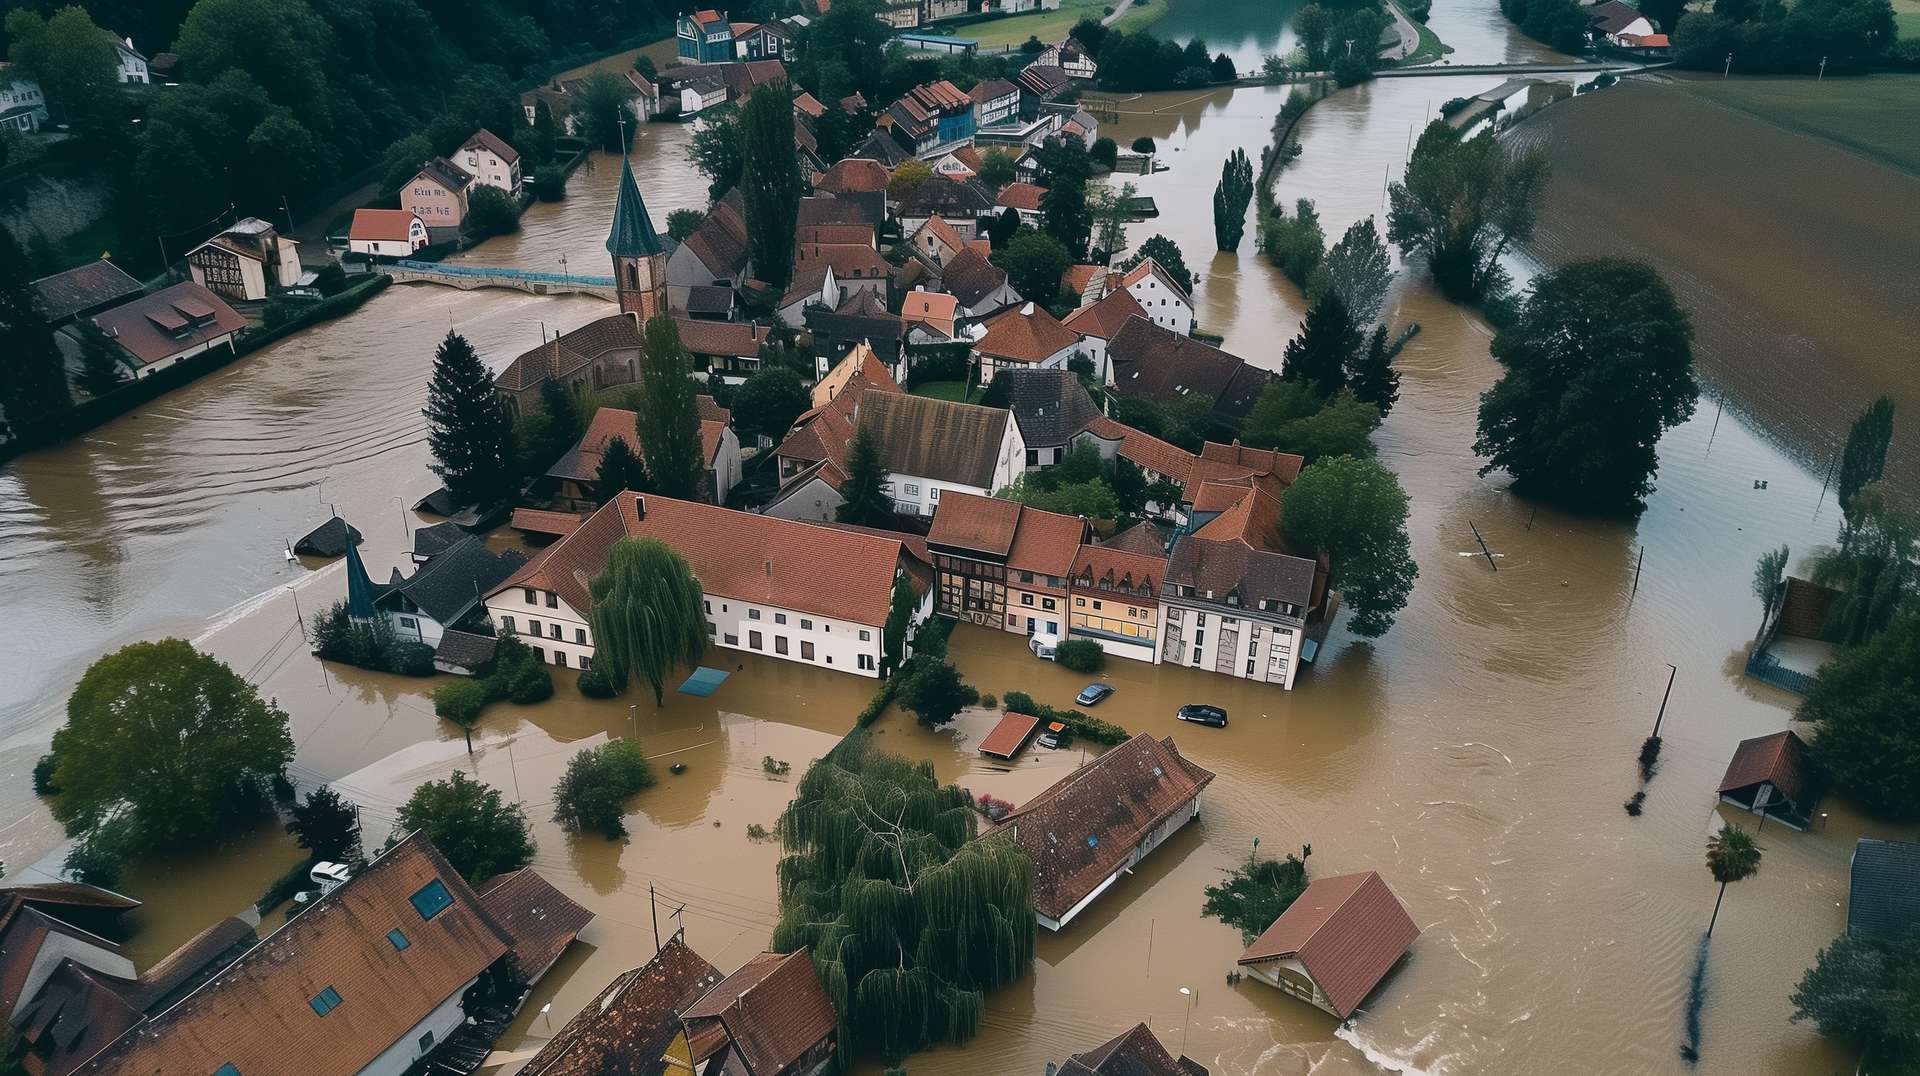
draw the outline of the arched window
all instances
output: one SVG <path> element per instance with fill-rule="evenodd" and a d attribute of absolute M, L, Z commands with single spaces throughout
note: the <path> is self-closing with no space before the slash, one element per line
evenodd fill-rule
<path fill-rule="evenodd" d="M 626 267 L 627 271 L 627 283 L 629 288 L 637 289 L 639 285 L 638 280 L 637 267 L 635 263 L 629 262 Z"/>

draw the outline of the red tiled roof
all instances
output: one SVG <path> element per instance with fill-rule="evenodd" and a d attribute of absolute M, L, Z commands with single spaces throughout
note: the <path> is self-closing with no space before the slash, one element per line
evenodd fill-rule
<path fill-rule="evenodd" d="M 625 409 L 602 407 L 596 411 L 580 441 L 557 461 L 547 473 L 548 477 L 585 482 L 595 481 L 606 450 L 612 441 L 618 439 L 626 442 L 636 459 L 644 461 L 644 451 L 637 434 L 637 413 Z M 696 398 L 700 414 L 700 431 L 705 463 L 711 465 L 723 441 L 731 414 L 717 406 L 710 396 L 701 395 Z M 529 513 L 526 521 L 546 525 L 564 525 L 564 520 L 545 519 Z M 542 530 L 538 533 L 569 533 L 579 525 L 576 517 L 572 526 L 565 531 Z M 514 526 L 520 527 L 520 510 L 516 510 Z M 557 516 L 563 513 L 543 513 Z"/>
<path fill-rule="evenodd" d="M 967 249 L 967 240 L 963 237 L 940 215 L 936 214 L 929 217 L 919 230 L 918 228 L 912 237 L 920 248 L 925 249 L 926 239 L 929 235 L 955 253 Z"/>
<path fill-rule="evenodd" d="M 852 245 L 875 249 L 875 233 L 871 225 L 857 224 L 827 224 L 802 226 L 797 229 L 796 240 L 801 247 L 824 245 L 831 246 Z"/>
<path fill-rule="evenodd" d="M 1304 457 L 1295 454 L 1251 448 L 1236 442 L 1230 445 L 1213 442 L 1204 442 L 1198 469 L 1207 472 L 1208 478 L 1239 477 L 1227 473 L 1226 468 L 1239 469 L 1254 477 L 1271 477 L 1279 481 L 1283 486 L 1292 484 L 1304 466 Z M 1210 464 L 1222 465 L 1221 469 L 1209 469 Z"/>
<path fill-rule="evenodd" d="M 793 103 L 796 110 L 810 117 L 817 119 L 824 115 L 826 110 L 825 106 L 809 92 L 804 91 L 795 97 Z"/>
<path fill-rule="evenodd" d="M 143 365 L 155 363 L 246 328 L 248 322 L 214 293 L 192 281 L 185 281 L 110 309 L 92 318 L 95 324 Z"/>
<path fill-rule="evenodd" d="M 594 914 L 563 894 L 542 876 L 527 868 L 490 879 L 478 889 L 479 897 L 489 914 L 513 940 L 512 950 L 520 970 L 532 982 L 541 978 L 592 919 Z"/>
<path fill-rule="evenodd" d="M 519 159 L 519 152 L 513 147 L 487 129 L 481 127 L 461 145 L 462 150 L 478 147 L 485 149 L 501 159 L 506 165 L 511 165 Z"/>
<path fill-rule="evenodd" d="M 990 317 L 985 323 L 986 333 L 975 345 L 975 350 L 983 355 L 1020 362 L 1039 363 L 1079 343 L 1081 335 L 1064 325 L 1036 303 L 1029 302 L 1016 306 L 1011 306 Z"/>
<path fill-rule="evenodd" d="M 721 980 L 719 972 L 690 948 L 676 932 L 647 964 L 618 976 L 550 1039 L 519 1072 L 520 1076 L 653 1076 L 661 1070 L 660 1059 L 681 1027 L 677 1014 Z"/>
<path fill-rule="evenodd" d="M 952 334 L 959 301 L 952 295 L 922 289 L 909 292 L 903 297 L 901 317 L 908 321 L 924 322 L 937 328 L 948 335 Z"/>
<path fill-rule="evenodd" d="M 901 388 L 868 344 L 863 343 L 856 346 L 837 362 L 811 390 L 810 401 L 814 407 L 822 407 L 839 397 L 851 387 L 856 395 L 869 389 L 900 393 Z"/>
<path fill-rule="evenodd" d="M 1089 337 L 1110 340 L 1125 326 L 1129 318 L 1134 316 L 1147 317 L 1147 312 L 1128 290 L 1122 288 L 1114 291 L 1094 303 L 1082 306 L 1070 313 L 1065 322 L 1068 327 Z"/>
<path fill-rule="evenodd" d="M 360 208 L 355 211 L 349 234 L 349 239 L 364 241 L 408 241 L 410 225 L 419 218 L 412 212 L 400 209 L 384 209 Z"/>
<path fill-rule="evenodd" d="M 621 537 L 657 538 L 681 554 L 707 593 L 869 625 L 884 624 L 903 547 L 896 541 L 709 505 L 628 491 L 594 513 L 579 529 L 548 547 L 488 596 L 524 585 L 554 591 L 578 613 L 591 609 L 590 582 L 605 566 L 610 549 Z"/>
<path fill-rule="evenodd" d="M 779 1073 L 837 1030 L 837 1016 L 821 985 L 807 948 L 788 954 L 762 953 L 720 983 L 681 1015 L 690 1032 L 709 1021 L 717 1022 L 746 1063 L 748 1073 Z"/>
<path fill-rule="evenodd" d="M 846 158 L 829 167 L 815 184 L 816 189 L 836 193 L 884 191 L 890 179 L 890 171 L 878 161 L 862 158 Z"/>
<path fill-rule="evenodd" d="M 1165 573 L 1167 562 L 1166 554 L 1145 554 L 1124 548 L 1105 545 L 1082 544 L 1077 551 L 1072 564 L 1072 584 L 1077 590 L 1099 591 L 1103 582 L 1110 589 L 1127 593 L 1130 601 L 1156 604 L 1157 588 Z"/>
<path fill-rule="evenodd" d="M 942 500 L 936 512 L 928 537 L 929 543 L 993 554 L 1004 558 L 1011 550 L 1019 520 L 1021 505 L 1016 502 L 960 492 L 949 492 Z"/>
<path fill-rule="evenodd" d="M 1118 453 L 1146 470 L 1162 475 L 1174 482 L 1185 485 L 1198 458 L 1185 450 L 1107 417 L 1101 415 L 1090 424 L 1088 431 L 1104 439 L 1119 442 Z"/>
<path fill-rule="evenodd" d="M 1103 277 L 1109 271 L 1107 266 L 1088 264 L 1072 264 L 1063 274 L 1062 282 L 1064 287 L 1076 297 L 1083 297 L 1089 287 L 1097 277 Z"/>
<path fill-rule="evenodd" d="M 243 1073 L 284 1072 L 291 1057 L 308 1076 L 350 1076 L 364 1068 L 509 949 L 513 940 L 489 915 L 477 895 L 423 836 L 414 833 L 373 860 L 357 875 L 267 937 L 209 983 L 120 1038 L 76 1071 L 90 1074 L 211 1073 L 228 1063 Z M 410 904 L 410 897 L 437 880 L 452 901 L 427 920 Z M 339 1006 L 322 1017 L 308 1002 L 328 985 L 342 997 Z M 403 928 L 412 942 L 403 952 L 387 940 L 387 930 Z"/>
<path fill-rule="evenodd" d="M 738 322 L 726 322 L 675 317 L 674 322 L 679 332 L 681 343 L 694 355 L 711 355 L 757 357 L 762 346 L 770 335 L 770 327 Z"/>
<path fill-rule="evenodd" d="M 1198 796 L 1215 775 L 1184 758 L 1171 738 L 1160 740 L 1143 732 L 1090 761 L 1008 815 L 989 835 L 1005 835 L 1025 850 L 1034 863 L 1033 900 L 1036 910 L 1050 919 L 1061 919 L 1120 867 L 1145 836 Z"/>
<path fill-rule="evenodd" d="M 1773 734 L 1744 740 L 1737 747 L 1717 791 L 1721 794 L 1768 781 L 1797 806 L 1807 790 L 1806 744 L 1793 730 L 1783 730 Z"/>
<path fill-rule="evenodd" d="M 1004 207 L 1036 212 L 1041 209 L 1041 200 L 1046 193 L 1046 189 L 1024 181 L 1017 181 L 1009 184 L 1001 190 L 995 203 Z"/>
<path fill-rule="evenodd" d="M 800 245 L 796 252 L 796 266 L 802 266 L 823 262 L 831 266 L 836 277 L 841 280 L 874 279 L 887 277 L 892 266 L 871 246 L 862 244 L 834 244 L 830 245 Z"/>
<path fill-rule="evenodd" d="M 1087 532 L 1087 524 L 1081 517 L 1045 511 L 1022 505 L 1007 562 L 1010 568 L 1063 578 L 1071 571 L 1077 551 Z"/>
<path fill-rule="evenodd" d="M 1176 1061 L 1143 1021 L 1093 1050 L 1072 1055 L 1059 1071 L 1058 1076 L 1208 1076 L 1205 1068 L 1184 1057 Z"/>
<path fill-rule="evenodd" d="M 972 97 L 961 91 L 950 81 L 940 80 L 911 88 L 907 100 L 914 100 L 929 110 L 940 110 L 950 112 L 972 108 Z"/>
<path fill-rule="evenodd" d="M 1238 959 L 1240 966 L 1293 957 L 1298 959 L 1342 1019 L 1348 1018 L 1419 936 L 1419 930 L 1377 872 L 1369 871 L 1315 880 Z"/>
<path fill-rule="evenodd" d="M 1010 760 L 1027 741 L 1039 723 L 1039 719 L 1032 716 L 1008 712 L 980 744 L 979 753 Z"/>

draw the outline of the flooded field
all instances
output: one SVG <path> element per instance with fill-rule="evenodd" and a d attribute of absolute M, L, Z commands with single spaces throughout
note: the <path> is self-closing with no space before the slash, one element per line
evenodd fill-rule
<path fill-rule="evenodd" d="M 1920 414 L 1920 376 L 1911 360 L 1920 322 L 1920 177 L 1843 147 L 1714 103 L 1684 84 L 1638 80 L 1549 109 L 1515 129 L 1517 138 L 1549 147 L 1555 168 L 1535 249 L 1545 261 L 1611 253 L 1643 258 L 1660 268 L 1693 315 L 1705 368 L 1732 408 L 1749 409 L 1791 452 L 1821 474 L 1833 463 L 1852 418 L 1879 393 L 1889 394 L 1904 415 Z M 1896 450 L 1888 462 L 1891 475 L 1910 490 L 1920 478 L 1920 453 Z M 1845 95 L 1870 88 L 1858 80 L 1829 80 L 1822 91 Z"/>
<path fill-rule="evenodd" d="M 1033 976 L 989 997 L 982 1032 L 970 1047 L 915 1056 L 914 1074 L 1032 1073 L 1139 1020 L 1220 1075 L 1418 1071 L 1430 1073 L 1679 1073 L 1680 999 L 1714 894 L 1701 846 L 1721 816 L 1710 793 L 1736 741 L 1786 726 L 1795 699 L 1739 676 L 1759 611 L 1747 587 L 1755 556 L 1785 542 L 1800 556 L 1833 537 L 1838 516 L 1819 475 L 1779 448 L 1765 405 L 1703 411 L 1663 441 L 1657 493 L 1635 524 L 1581 520 L 1533 507 L 1477 475 L 1470 447 L 1476 398 L 1497 376 L 1484 323 L 1406 274 L 1389 302 L 1389 318 L 1424 327 L 1400 358 L 1404 395 L 1376 440 L 1411 495 L 1419 584 L 1393 632 L 1371 643 L 1338 632 L 1292 694 L 1206 674 L 1115 660 L 1101 716 L 1133 730 L 1171 736 L 1217 777 L 1199 817 L 1061 935 L 1042 938 Z M 733 968 L 766 943 L 776 916 L 775 845 L 747 838 L 748 825 L 772 826 L 800 772 L 847 729 L 874 682 L 723 651 L 734 676 L 710 699 L 586 701 L 563 674 L 554 700 L 488 711 L 469 754 L 458 730 L 432 716 L 428 682 L 321 666 L 304 649 L 296 620 L 343 593 L 341 565 L 285 564 L 279 550 L 338 505 L 366 534 L 365 559 L 376 578 L 405 561 L 412 501 L 432 488 L 418 410 L 433 345 L 450 326 L 469 334 L 495 367 L 541 337 L 611 309 L 598 300 L 395 287 L 352 317 L 303 333 L 72 444 L 0 470 L 0 602 L 27 631 L 0 658 L 0 853 L 14 878 L 58 854 L 59 832 L 26 787 L 74 679 L 94 656 L 132 639 L 184 634 L 250 677 L 292 714 L 301 784 L 333 783 L 360 804 L 374 845 L 414 785 L 463 767 L 507 792 L 533 819 L 540 871 L 598 915 L 499 1047 L 524 1058 L 613 976 L 651 956 L 655 914 L 716 965 Z M 1728 893 L 1711 959 L 1700 1073 L 1848 1073 L 1853 1060 L 1788 1019 L 1790 986 L 1841 927 L 1852 838 L 1895 833 L 1832 802 L 1816 833 L 1766 832 L 1766 868 Z M 1237 934 L 1198 915 L 1202 891 L 1257 838 L 1274 855 L 1310 842 L 1312 874 L 1380 870 L 1424 931 L 1410 958 L 1347 1028 L 1252 981 L 1226 987 Z M 1200 321 L 1246 358 L 1272 367 L 1303 312 L 1300 295 L 1252 252 L 1214 257 L 1207 193 L 1229 148 L 1266 144 L 1277 91 L 1144 98 L 1105 133 L 1159 137 L 1173 170 L 1142 181 L 1164 214 L 1132 231 L 1172 235 L 1200 276 Z M 1415 130 L 1441 101 L 1500 81 L 1468 77 L 1383 80 L 1323 101 L 1302 124 L 1303 158 L 1280 175 L 1278 196 L 1315 198 L 1330 237 L 1379 206 Z M 122 886 L 147 902 L 132 950 L 142 966 L 213 921 L 247 907 L 297 853 L 277 831 L 259 831 L 203 856 L 142 864 Z M 572 751 L 637 734 L 662 778 L 633 802 L 628 843 L 569 837 L 549 820 L 551 790 Z M 570 200 L 530 211 L 522 235 L 471 251 L 469 262 L 600 272 L 615 169 L 605 160 L 574 178 Z M 1012 766 L 989 765 L 973 750 L 988 714 L 928 733 L 895 712 L 875 727 L 879 741 L 978 791 L 1022 802 L 1079 763 L 1079 753 L 1032 751 Z M 1059 706 L 1085 681 L 1032 659 L 1015 637 L 963 627 L 953 636 L 954 661 L 983 692 L 1020 688 Z M 1732 401 L 1807 396 L 1805 371 L 1778 364 L 1746 371 L 1691 292 L 1708 379 Z M 655 218 L 705 200 L 684 155 L 685 128 L 648 126 L 634 160 Z M 1670 661 L 1679 670 L 1645 816 L 1629 820 L 1619 805 L 1641 785 L 1632 758 L 1656 711 Z M 1807 307 L 1880 300 L 1871 317 L 1898 321 L 1898 295 L 1806 280 Z M 1727 318 L 1772 316 L 1786 300 L 1766 289 L 1726 295 Z M 1173 709 L 1206 701 L 1231 711 L 1227 730 L 1175 725 Z M 1841 353 L 1820 348 L 1802 361 L 1819 376 L 1845 376 Z M 1498 569 L 1475 555 L 1470 522 L 1488 537 Z M 766 755 L 793 764 L 787 779 L 763 772 Z M 1578 119 L 1587 99 L 1542 114 Z"/>

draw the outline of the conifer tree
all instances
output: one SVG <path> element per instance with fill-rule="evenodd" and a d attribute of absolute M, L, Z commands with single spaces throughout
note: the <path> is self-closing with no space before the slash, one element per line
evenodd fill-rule
<path fill-rule="evenodd" d="M 1389 413 L 1399 397 L 1399 375 L 1392 365 L 1385 325 L 1377 326 L 1369 338 L 1365 351 L 1357 353 L 1347 372 L 1347 385 L 1357 399 L 1378 409 L 1382 417 Z"/>
<path fill-rule="evenodd" d="M 1329 292 L 1310 308 L 1299 334 L 1288 343 L 1284 351 L 1282 374 L 1284 380 L 1308 382 L 1327 395 L 1334 393 L 1346 385 L 1347 369 L 1354 361 L 1362 343 L 1361 334 L 1353 325 L 1344 304 L 1337 294 Z"/>
<path fill-rule="evenodd" d="M 128 380 L 128 372 L 119 359 L 119 347 L 91 322 L 83 320 L 77 324 L 81 337 L 81 371 L 76 379 L 80 387 L 92 398 L 103 396 Z"/>
<path fill-rule="evenodd" d="M 622 492 L 630 490 L 646 493 L 650 490 L 644 465 L 625 438 L 615 438 L 608 443 L 596 472 L 594 495 L 598 504 L 605 505 Z"/>
<path fill-rule="evenodd" d="M 1853 523 L 1855 513 L 1852 507 L 1855 496 L 1861 489 L 1882 477 L 1893 430 L 1894 405 L 1888 397 L 1882 396 L 1860 414 L 1851 427 L 1842 459 L 1837 486 L 1838 499 L 1848 522 Z"/>
<path fill-rule="evenodd" d="M 848 445 L 846 464 L 847 479 L 842 488 L 844 500 L 835 513 L 837 521 L 859 525 L 882 527 L 891 526 L 894 520 L 893 504 L 884 487 L 886 480 L 886 464 L 882 457 L 877 440 L 869 428 L 863 425 L 856 429 Z"/>
<path fill-rule="evenodd" d="M 17 436 L 36 437 L 53 432 L 72 404 L 64 366 L 50 326 L 37 308 L 34 292 L 28 284 L 32 276 L 25 253 L 7 228 L 0 226 L 0 355 L 5 355 L 6 369 L 0 377 L 0 408 Z"/>
<path fill-rule="evenodd" d="M 795 143 L 793 111 L 790 93 L 782 83 L 759 86 L 748 99 L 740 115 L 742 170 L 740 183 L 754 274 L 780 290 L 790 281 L 793 264 L 800 189 Z"/>
<path fill-rule="evenodd" d="M 1244 149 L 1236 148 L 1223 164 L 1221 179 L 1214 194 L 1214 226 L 1218 249 L 1225 252 L 1236 251 L 1244 234 L 1246 213 L 1254 195 L 1253 172 L 1250 161 Z"/>
<path fill-rule="evenodd" d="M 495 392 L 491 376 L 470 343 L 451 329 L 437 350 L 424 414 L 428 420 L 428 442 L 434 461 L 430 468 L 440 477 L 455 501 L 462 505 L 490 506 L 512 495 L 517 487 L 516 447 L 511 420 Z"/>
<path fill-rule="evenodd" d="M 640 382 L 640 405 L 636 418 L 636 430 L 650 485 L 659 495 L 688 500 L 699 498 L 704 471 L 696 386 L 691 377 L 691 357 L 681 343 L 674 321 L 665 314 L 650 318 L 645 327 L 643 366 Z"/>

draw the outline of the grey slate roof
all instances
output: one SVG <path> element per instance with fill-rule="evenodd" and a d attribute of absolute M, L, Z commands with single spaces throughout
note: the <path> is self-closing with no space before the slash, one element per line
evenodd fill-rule
<path fill-rule="evenodd" d="M 434 655 L 435 664 L 472 671 L 480 669 L 494 659 L 498 638 L 455 630 L 446 630 Z"/>
<path fill-rule="evenodd" d="M 1028 448 L 1063 445 L 1084 430 L 1101 412 L 1072 370 L 1051 368 L 1015 368 L 997 372 L 995 382 L 1007 379 L 1008 404 Z"/>
<path fill-rule="evenodd" d="M 500 584 L 526 563 L 526 557 L 515 551 L 492 552 L 478 536 L 468 536 L 422 566 L 409 578 L 384 588 L 376 603 L 380 608 L 393 608 L 394 595 L 405 595 L 424 614 L 444 626 L 451 626 L 479 600 L 478 596 Z"/>
<path fill-rule="evenodd" d="M 362 533 L 349 525 L 342 517 L 335 515 L 296 542 L 293 549 L 296 554 L 326 557 L 342 556 L 347 550 L 349 541 L 357 545 L 362 541 Z"/>
<path fill-rule="evenodd" d="M 689 315 L 729 315 L 734 307 L 734 293 L 730 288 L 707 285 L 694 285 L 689 288 L 686 303 L 686 310 Z"/>
<path fill-rule="evenodd" d="M 42 315 L 50 322 L 56 323 L 77 315 L 103 310 L 127 298 L 141 294 L 143 290 L 141 283 L 105 259 L 101 259 L 35 280 L 32 284 Z"/>
<path fill-rule="evenodd" d="M 428 526 L 417 528 L 413 534 L 413 554 L 418 558 L 429 559 L 445 551 L 467 536 L 457 525 L 446 521 Z"/>
<path fill-rule="evenodd" d="M 1306 558 L 1253 549 L 1241 541 L 1199 539 L 1190 535 L 1181 537 L 1174 545 L 1164 579 L 1163 598 L 1175 598 L 1174 586 L 1191 586 L 1196 593 L 1176 600 L 1205 601 L 1224 606 L 1229 593 L 1238 594 L 1240 608 L 1258 611 L 1261 601 L 1273 600 L 1290 604 L 1303 611 L 1312 605 L 1315 562 Z"/>
<path fill-rule="evenodd" d="M 1920 926 L 1920 843 L 1861 838 L 1857 842 L 1851 865 L 1851 884 L 1848 905 L 1848 933 L 1852 935 L 1892 940 Z"/>
<path fill-rule="evenodd" d="M 993 213 L 996 208 L 994 198 L 979 184 L 970 180 L 957 180 L 936 174 L 921 183 L 899 206 L 898 215 L 903 218 L 920 218 L 939 215 L 949 219 L 972 218 Z"/>

